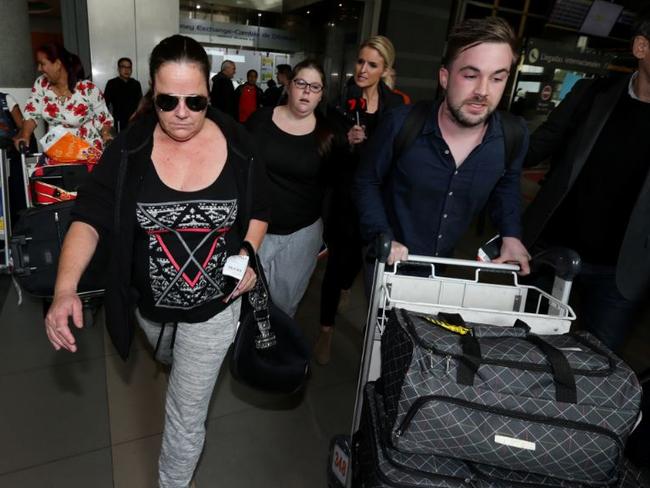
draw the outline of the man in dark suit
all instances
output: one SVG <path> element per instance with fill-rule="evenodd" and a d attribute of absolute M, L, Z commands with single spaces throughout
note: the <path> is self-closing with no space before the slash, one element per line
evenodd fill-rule
<path fill-rule="evenodd" d="M 132 77 L 132 60 L 127 57 L 123 57 L 118 60 L 118 70 L 119 76 L 109 80 L 106 85 L 104 95 L 107 105 L 110 109 L 115 120 L 115 124 L 118 131 L 124 130 L 127 126 L 130 118 L 137 109 L 139 103 L 142 97 L 142 91 L 140 83 Z"/>
<path fill-rule="evenodd" d="M 212 87 L 210 95 L 210 101 L 212 106 L 217 108 L 237 119 L 238 115 L 235 93 L 235 89 L 232 80 L 236 72 L 236 67 L 234 62 L 226 59 L 221 66 L 221 71 L 212 78 Z"/>
<path fill-rule="evenodd" d="M 583 268 L 575 283 L 580 307 L 578 315 L 586 328 L 615 350 L 622 346 L 648 296 L 650 277 L 650 132 L 650 12 L 646 11 L 636 22 L 631 50 L 637 60 L 638 68 L 632 75 L 616 79 L 581 80 L 531 137 L 526 165 L 531 166 L 551 157 L 551 168 L 539 193 L 524 215 L 523 242 L 530 249 L 558 245 L 570 247 L 582 256 Z"/>
<path fill-rule="evenodd" d="M 277 86 L 269 87 L 264 94 L 264 98 L 263 105 L 273 107 L 285 104 L 286 102 L 286 95 L 289 83 L 291 79 L 292 67 L 287 64 L 280 64 L 276 66 Z"/>

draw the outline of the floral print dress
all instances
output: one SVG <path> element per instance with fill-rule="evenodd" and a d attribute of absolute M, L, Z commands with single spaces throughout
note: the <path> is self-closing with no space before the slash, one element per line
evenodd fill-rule
<path fill-rule="evenodd" d="M 53 90 L 49 81 L 45 75 L 41 75 L 35 81 L 25 107 L 24 114 L 24 119 L 42 119 L 51 126 L 59 125 L 72 130 L 74 134 L 85 140 L 101 153 L 103 149 L 101 131 L 104 126 L 111 128 L 113 124 L 113 118 L 106 106 L 102 92 L 93 82 L 86 80 L 78 81 L 71 96 L 60 97 Z"/>

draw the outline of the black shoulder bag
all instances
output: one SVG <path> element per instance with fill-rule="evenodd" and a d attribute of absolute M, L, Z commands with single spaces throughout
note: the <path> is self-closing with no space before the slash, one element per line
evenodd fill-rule
<path fill-rule="evenodd" d="M 256 271 L 257 279 L 255 287 L 243 296 L 240 322 L 232 348 L 230 363 L 230 370 L 235 379 L 249 386 L 270 392 L 290 394 L 298 391 L 304 387 L 309 373 L 310 351 L 301 329 L 294 319 L 273 304 L 265 275 L 258 256 L 250 243 L 245 240 L 242 247 L 249 254 L 250 266 Z M 249 211 L 252 207 L 251 187 L 252 181 L 251 173 L 253 168 L 249 167 L 246 203 Z"/>
<path fill-rule="evenodd" d="M 230 367 L 233 377 L 239 381 L 255 388 L 278 393 L 293 393 L 299 390 L 305 385 L 309 370 L 310 351 L 300 328 L 294 319 L 274 305 L 271 300 L 266 279 L 261 264 L 250 243 L 245 242 L 243 246 L 249 254 L 252 266 L 257 274 L 257 281 L 255 287 L 243 297 L 240 324 L 232 348 Z"/>

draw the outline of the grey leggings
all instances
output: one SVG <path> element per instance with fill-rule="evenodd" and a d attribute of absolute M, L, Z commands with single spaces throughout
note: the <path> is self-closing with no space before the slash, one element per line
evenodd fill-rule
<path fill-rule="evenodd" d="M 258 254 L 269 284 L 269 291 L 275 305 L 292 317 L 295 315 L 298 306 L 308 286 L 312 274 L 316 266 L 318 253 L 322 245 L 323 222 L 320 218 L 316 222 L 293 233 L 286 235 L 266 234 Z"/>
<path fill-rule="evenodd" d="M 234 338 L 242 300 L 238 299 L 223 311 L 205 322 L 199 323 L 178 323 L 173 350 L 170 349 L 174 327 L 166 327 L 160 343 L 157 358 L 163 362 L 172 365 L 166 397 L 165 414 L 165 422 L 159 464 L 159 488 L 187 488 L 192 478 L 203 447 L 205 436 L 205 422 L 211 397 L 220 368 L 227 351 Z M 155 347 L 161 332 L 161 325 L 145 319 L 136 310 L 136 317 L 149 342 Z"/>

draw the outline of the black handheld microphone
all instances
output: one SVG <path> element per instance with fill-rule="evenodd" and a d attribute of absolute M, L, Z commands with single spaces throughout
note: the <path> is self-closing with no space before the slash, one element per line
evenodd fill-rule
<path fill-rule="evenodd" d="M 352 113 L 353 111 L 355 114 L 355 119 L 356 125 L 360 125 L 360 113 L 365 113 L 367 109 L 367 100 L 362 97 L 354 97 L 356 98 L 351 98 L 347 100 L 348 112 Z"/>

